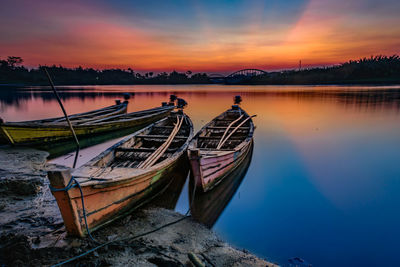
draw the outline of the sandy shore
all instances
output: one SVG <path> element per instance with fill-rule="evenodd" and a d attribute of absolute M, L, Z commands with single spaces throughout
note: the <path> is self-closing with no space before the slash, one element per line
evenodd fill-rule
<path fill-rule="evenodd" d="M 0 148 L 0 265 L 11 266 L 30 266 L 53 265 L 85 252 L 101 244 L 110 243 L 95 251 L 66 265 L 68 266 L 197 266 L 231 266 L 276 266 L 268 261 L 259 258 L 245 250 L 241 250 L 234 248 L 222 240 L 212 231 L 192 219 L 170 210 L 153 206 L 137 211 L 131 215 L 105 228 L 92 234 L 97 242 L 88 239 L 80 239 L 67 236 L 57 205 L 48 187 L 46 170 L 55 167 L 46 163 L 47 152 L 30 149 L 12 148 Z M 177 223 L 150 234 L 137 238 L 132 238 L 179 219 L 183 219 Z"/>

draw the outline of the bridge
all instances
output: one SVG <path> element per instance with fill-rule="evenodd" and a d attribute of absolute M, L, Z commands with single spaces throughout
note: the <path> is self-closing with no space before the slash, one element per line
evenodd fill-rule
<path fill-rule="evenodd" d="M 226 76 L 219 74 L 210 74 L 209 76 L 211 81 L 215 83 L 235 84 L 247 81 L 256 76 L 260 76 L 269 74 L 266 71 L 258 69 L 243 69 L 232 73 L 227 76 Z"/>

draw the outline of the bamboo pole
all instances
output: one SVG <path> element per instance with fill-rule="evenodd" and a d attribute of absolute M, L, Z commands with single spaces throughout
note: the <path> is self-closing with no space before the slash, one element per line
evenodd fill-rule
<path fill-rule="evenodd" d="M 179 121 L 179 117 L 177 117 L 177 122 L 174 127 L 166 141 L 159 147 L 144 161 L 140 164 L 137 166 L 140 168 L 145 168 L 145 167 L 151 160 L 153 158 L 157 155 L 158 155 L 160 151 L 167 143 L 170 139 L 171 137 L 174 133 L 178 125 Z"/>
<path fill-rule="evenodd" d="M 53 91 L 60 106 L 63 112 L 70 129 L 74 138 L 77 148 L 75 157 L 73 165 L 73 168 L 75 168 L 78 156 L 79 151 L 80 149 L 80 145 L 74 130 L 72 125 L 69 119 L 65 109 L 59 96 L 57 91 L 56 90 L 53 82 L 45 66 L 44 69 L 44 70 L 46 74 Z"/>
<path fill-rule="evenodd" d="M 143 162 L 137 167 L 139 168 L 148 168 L 152 166 L 165 152 L 166 151 L 176 135 L 178 133 L 184 119 L 185 118 L 177 116 L 177 122 L 174 128 L 169 136 L 165 142 L 154 152 Z"/>
<path fill-rule="evenodd" d="M 179 130 L 181 124 L 183 120 L 182 118 L 180 121 L 178 117 L 176 126 L 168 138 L 146 161 L 147 162 L 143 164 L 143 168 L 147 168 L 153 165 L 165 152 L 167 148 L 168 148 L 176 134 Z"/>
<path fill-rule="evenodd" d="M 224 144 L 237 129 L 250 119 L 256 116 L 257 115 L 252 115 L 254 116 L 250 116 L 243 121 L 235 128 L 234 129 L 225 139 L 221 144 L 217 146 L 217 149 L 220 149 Z"/>
<path fill-rule="evenodd" d="M 239 118 L 230 123 L 226 129 L 220 141 L 217 146 L 218 147 L 223 140 L 224 138 L 231 126 L 241 119 L 243 116 L 242 114 L 240 117 L 239 115 Z"/>
<path fill-rule="evenodd" d="M 146 166 L 146 168 L 150 167 L 156 163 L 159 158 L 163 155 L 168 148 L 172 142 L 174 138 L 178 132 L 182 124 L 183 120 L 183 118 L 182 117 L 177 128 L 173 135 L 170 139 L 168 143 L 164 146 L 163 147 L 160 151 L 158 155 L 153 158 Z"/>

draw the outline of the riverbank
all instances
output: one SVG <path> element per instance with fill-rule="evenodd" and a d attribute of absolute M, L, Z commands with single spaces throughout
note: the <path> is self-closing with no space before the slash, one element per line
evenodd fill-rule
<path fill-rule="evenodd" d="M 170 210 L 150 206 L 135 213 L 105 228 L 92 234 L 97 242 L 88 239 L 80 239 L 67 236 L 57 205 L 48 187 L 46 171 L 56 166 L 46 163 L 47 152 L 30 149 L 16 148 L 0 148 L 0 213 L 0 265 L 13 266 L 26 266 L 53 265 L 81 254 L 101 244 L 109 244 L 73 262 L 74 267 L 77 262 L 90 266 L 125 266 L 129 265 L 152 266 L 193 266 L 193 256 L 205 266 L 276 266 L 258 257 L 245 250 L 239 250 L 224 242 L 212 231 L 190 218 Z M 130 238 L 152 230 L 164 225 L 179 220 L 179 222 L 139 238 Z M 113 241 L 123 238 L 124 241 Z"/>
<path fill-rule="evenodd" d="M 186 83 L 150 83 L 152 82 L 144 83 L 103 83 L 105 84 L 97 83 L 61 83 L 57 84 L 58 87 L 81 86 L 122 86 L 159 85 L 221 85 L 230 86 L 235 85 L 258 86 L 266 85 L 271 86 L 275 85 L 278 86 L 347 86 L 393 86 L 400 85 L 400 77 L 395 79 L 376 79 L 354 80 L 337 80 L 322 82 L 309 82 L 287 81 L 285 80 L 273 82 L 247 81 L 235 82 L 215 82 L 193 83 L 190 82 Z M 0 84 L 0 90 L 15 88 L 19 90 L 24 87 L 30 88 L 28 87 L 50 86 L 45 81 L 40 83 L 8 83 Z"/>

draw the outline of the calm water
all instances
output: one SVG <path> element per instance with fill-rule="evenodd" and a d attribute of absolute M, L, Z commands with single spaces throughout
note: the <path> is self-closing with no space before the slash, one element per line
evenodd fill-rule
<path fill-rule="evenodd" d="M 257 114 L 254 150 L 249 168 L 245 171 L 230 201 L 214 223 L 213 229 L 228 242 L 284 265 L 288 265 L 288 258 L 300 257 L 316 266 L 394 266 L 399 264 L 400 216 L 400 87 L 341 87 L 337 86 L 319 87 L 295 86 L 186 86 L 110 86 L 64 87 L 61 94 L 68 113 L 77 113 L 109 105 L 124 92 L 134 92 L 129 105 L 129 112 L 157 106 L 172 93 L 187 100 L 189 104 L 186 111 L 192 119 L 196 130 L 231 105 L 233 96 L 240 93 L 243 99 L 243 108 L 250 114 Z M 9 93 L 11 89 L 0 88 L 0 116 L 7 121 L 36 119 L 61 115 L 61 111 L 51 93 L 41 88 L 30 88 Z M 78 161 L 82 164 L 113 143 L 116 139 L 83 150 Z M 188 184 L 187 180 L 174 209 L 184 213 L 188 207 Z M 72 157 L 66 154 L 52 161 L 71 166 Z"/>

